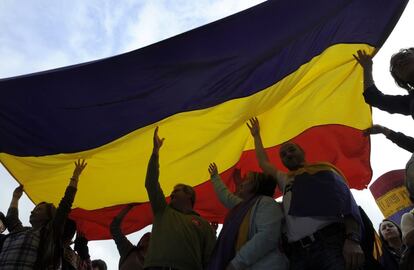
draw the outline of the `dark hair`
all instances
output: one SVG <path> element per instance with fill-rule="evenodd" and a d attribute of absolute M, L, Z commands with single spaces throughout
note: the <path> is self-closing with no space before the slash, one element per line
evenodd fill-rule
<path fill-rule="evenodd" d="M 392 56 L 390 60 L 390 72 L 395 81 L 397 85 L 407 90 L 412 90 L 413 85 L 410 86 L 409 82 L 402 80 L 397 73 L 398 73 L 399 68 L 402 63 L 407 57 L 410 54 L 414 54 L 414 47 L 406 49 L 402 49 L 397 53 L 393 55 Z"/>
<path fill-rule="evenodd" d="M 54 216 L 56 212 L 56 207 L 51 203 L 43 202 L 41 202 L 35 206 L 35 208 L 43 204 L 45 204 L 47 208 L 47 213 L 50 220 L 53 219 Z"/>
<path fill-rule="evenodd" d="M 107 270 L 107 266 L 105 262 L 102 260 L 100 259 L 96 259 L 98 260 L 93 260 L 92 262 L 92 266 L 93 268 L 96 267 L 100 270 Z"/>
<path fill-rule="evenodd" d="M 175 187 L 182 187 L 184 192 L 187 194 L 189 194 L 191 197 L 191 202 L 192 206 L 194 206 L 196 198 L 196 194 L 192 186 L 191 186 L 184 184 L 180 183 L 180 184 L 175 185 Z"/>
<path fill-rule="evenodd" d="M 381 232 L 381 227 L 382 223 L 386 222 L 390 222 L 390 223 L 394 224 L 394 225 L 398 230 L 400 237 L 401 239 L 402 237 L 402 232 L 400 226 L 393 221 L 389 219 L 383 219 L 379 226 L 378 232 L 380 237 L 380 239 L 383 245 L 385 245 L 387 247 L 389 246 L 387 241 L 384 238 Z"/>
<path fill-rule="evenodd" d="M 273 196 L 275 192 L 276 184 L 276 180 L 270 175 L 258 172 L 251 172 L 253 175 L 253 181 L 255 182 L 254 193 L 256 195 L 261 195 L 273 197 Z"/>

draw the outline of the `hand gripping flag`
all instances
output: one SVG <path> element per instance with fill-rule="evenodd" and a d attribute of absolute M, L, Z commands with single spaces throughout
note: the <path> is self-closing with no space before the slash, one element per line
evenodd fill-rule
<path fill-rule="evenodd" d="M 278 167 L 283 169 L 277 154 L 279 144 L 289 140 L 297 141 L 305 150 L 309 161 L 328 161 L 340 168 L 353 188 L 365 188 L 371 177 L 369 158 L 369 139 L 363 136 L 361 131 L 371 125 L 371 113 L 362 96 L 362 70 L 351 55 L 361 48 L 371 53 L 382 45 L 395 25 L 408 0 L 293 0 L 289 1 L 268 1 L 247 10 L 141 49 L 101 60 L 34 74 L 0 80 L 0 160 L 17 181 L 24 185 L 28 195 L 33 202 L 49 201 L 58 204 L 73 170 L 73 161 L 81 157 L 87 159 L 88 165 L 81 177 L 71 216 L 89 239 L 109 238 L 108 224 L 125 204 L 139 203 L 124 220 L 123 229 L 127 234 L 151 223 L 152 217 L 144 184 L 147 163 L 151 153 L 153 129 L 160 126 L 160 136 L 167 138 L 160 154 L 160 182 L 165 194 L 169 194 L 176 183 L 181 182 L 194 186 L 197 193 L 196 210 L 207 219 L 220 221 L 226 212 L 217 200 L 210 183 L 207 168 L 212 160 L 219 165 L 221 175 L 229 186 L 234 186 L 230 176 L 236 167 L 244 171 L 259 170 L 255 157 L 253 141 L 245 124 L 250 117 L 257 116 L 260 121 L 263 141 L 269 155 Z"/>

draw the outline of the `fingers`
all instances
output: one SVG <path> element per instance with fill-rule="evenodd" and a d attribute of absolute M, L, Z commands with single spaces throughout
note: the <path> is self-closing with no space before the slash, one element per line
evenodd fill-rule
<path fill-rule="evenodd" d="M 369 54 L 364 50 L 358 50 L 356 55 L 354 54 L 353 53 L 353 57 L 362 65 L 372 61 L 373 56 Z"/>
<path fill-rule="evenodd" d="M 162 146 L 165 139 L 165 138 L 160 139 L 158 133 L 158 131 L 159 127 L 157 126 L 154 131 L 153 142 L 154 146 L 157 150 Z"/>
<path fill-rule="evenodd" d="M 154 131 L 154 138 L 158 137 L 158 131 L 159 127 L 157 126 Z"/>
<path fill-rule="evenodd" d="M 355 270 L 362 266 L 364 262 L 364 258 L 363 254 L 355 253 L 357 254 L 348 254 L 347 258 L 345 258 L 346 265 L 346 269 L 349 270 Z"/>
<path fill-rule="evenodd" d="M 23 185 L 21 185 L 16 188 L 15 189 L 13 193 L 13 197 L 19 199 L 23 194 Z"/>
<path fill-rule="evenodd" d="M 213 162 L 214 163 L 210 163 L 208 170 L 211 176 L 212 176 L 218 173 L 217 165 Z"/>
<path fill-rule="evenodd" d="M 368 128 L 364 130 L 363 133 L 364 136 L 368 136 L 372 134 L 372 128 Z"/>
<path fill-rule="evenodd" d="M 354 266 L 355 268 L 355 264 L 353 260 L 353 256 L 350 254 L 348 254 L 346 261 L 345 259 L 346 264 L 346 268 L 347 270 L 351 270 L 355 269 Z"/>
<path fill-rule="evenodd" d="M 75 163 L 75 170 L 76 168 L 79 172 L 83 171 L 83 170 L 86 166 L 87 164 L 85 160 L 86 159 L 78 159 Z"/>
<path fill-rule="evenodd" d="M 258 124 L 258 120 L 257 117 L 253 117 L 249 119 L 250 124 L 252 127 L 257 125 Z"/>
<path fill-rule="evenodd" d="M 356 265 L 355 264 L 355 269 L 357 269 L 362 266 L 365 260 L 365 258 L 363 254 L 358 254 L 358 256 L 357 256 L 355 261 Z"/>
<path fill-rule="evenodd" d="M 259 121 L 258 121 L 257 117 L 254 117 L 250 118 L 246 124 L 250 130 L 251 131 L 257 130 L 259 125 Z"/>

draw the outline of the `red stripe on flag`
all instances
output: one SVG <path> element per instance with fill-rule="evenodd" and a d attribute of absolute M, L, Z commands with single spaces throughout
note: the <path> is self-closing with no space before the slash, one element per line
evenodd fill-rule
<path fill-rule="evenodd" d="M 330 162 L 339 168 L 347 178 L 349 183 L 352 188 L 361 189 L 366 188 L 372 176 L 372 172 L 369 161 L 370 147 L 369 137 L 365 137 L 360 130 L 340 125 L 325 125 L 323 126 L 317 126 L 307 130 L 293 139 L 292 140 L 300 145 L 305 151 L 308 162 Z M 94 210 L 84 210 L 79 208 L 73 209 L 70 215 L 72 219 L 76 220 L 79 230 L 83 232 L 89 240 L 110 239 L 109 226 L 112 220 L 125 205 L 120 205 Z M 208 220 L 222 222 L 227 211 L 217 199 L 210 181 L 207 181 L 194 187 L 197 195 L 195 209 L 202 216 Z M 125 218 L 122 227 L 123 233 L 128 234 L 137 231 L 152 223 L 152 214 L 150 206 L 148 202 L 136 205 Z M 232 177 L 235 168 L 240 168 L 243 176 L 247 171 L 260 171 L 256 158 L 254 150 L 242 152 L 240 160 L 236 165 L 220 174 L 224 181 L 233 191 L 235 187 Z M 276 146 L 266 149 L 270 160 L 279 168 L 286 171 L 282 165 L 278 153 L 280 146 Z"/>

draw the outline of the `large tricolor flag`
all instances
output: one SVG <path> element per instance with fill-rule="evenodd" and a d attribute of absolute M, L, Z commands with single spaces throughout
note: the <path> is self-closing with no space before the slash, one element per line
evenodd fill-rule
<path fill-rule="evenodd" d="M 369 158 L 369 139 L 363 136 L 361 131 L 371 125 L 371 113 L 362 96 L 362 71 L 352 56 L 359 48 L 372 52 L 382 45 L 395 25 L 408 0 L 281 0 L 266 2 L 234 15 L 144 48 L 106 59 L 24 76 L 0 80 L 0 160 L 18 182 L 23 184 L 32 202 L 48 201 L 58 204 L 73 170 L 73 161 L 79 158 L 87 158 L 88 166 L 82 175 L 71 215 L 89 239 L 101 239 L 110 237 L 108 227 L 111 220 L 125 204 L 139 203 L 127 217 L 123 225 L 126 234 L 151 223 L 152 217 L 144 184 L 147 163 L 151 153 L 153 129 L 158 125 L 160 136 L 167 138 L 160 154 L 160 182 L 165 194 L 169 194 L 176 183 L 181 182 L 194 186 L 197 193 L 196 210 L 207 219 L 220 221 L 226 212 L 217 200 L 209 180 L 207 165 L 213 161 L 218 164 L 221 174 L 229 186 L 233 186 L 231 175 L 234 168 L 240 167 L 243 172 L 259 169 L 255 159 L 253 142 L 245 123 L 250 117 L 257 116 L 260 121 L 263 141 L 272 160 L 282 169 L 277 152 L 278 146 L 288 140 L 298 141 L 303 147 L 310 161 L 329 161 L 341 169 L 353 188 L 365 188 L 371 177 Z"/>

